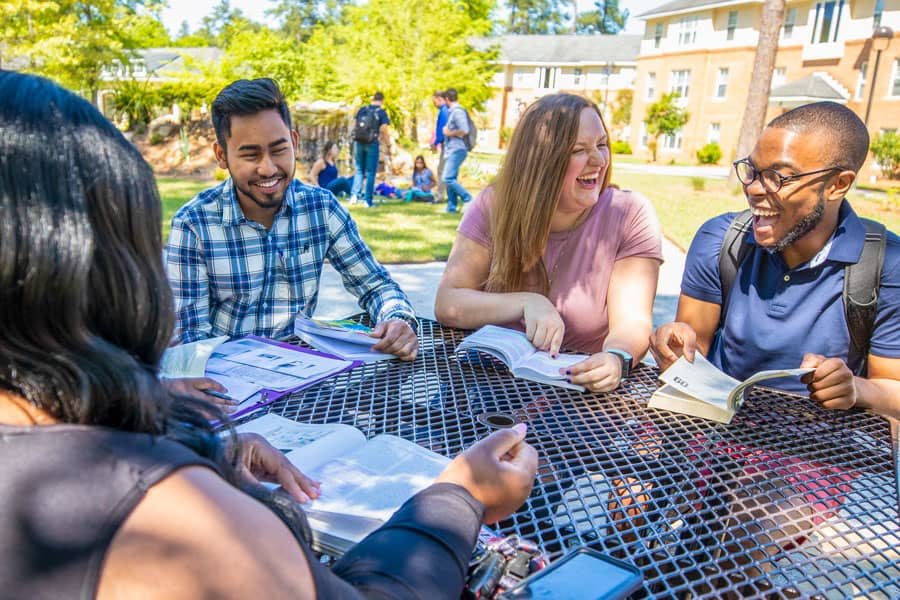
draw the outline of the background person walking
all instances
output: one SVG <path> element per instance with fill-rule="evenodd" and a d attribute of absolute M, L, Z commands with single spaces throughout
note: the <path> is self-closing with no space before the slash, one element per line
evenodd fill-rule
<path fill-rule="evenodd" d="M 380 91 L 373 94 L 372 103 L 360 109 L 356 115 L 353 133 L 353 138 L 356 143 L 355 154 L 356 171 L 354 177 L 351 198 L 351 202 L 355 201 L 362 193 L 363 176 L 365 179 L 365 188 L 364 199 L 367 206 L 372 208 L 375 183 L 375 175 L 377 170 L 379 155 L 379 137 L 386 136 L 387 126 L 391 123 L 383 107 L 384 101 L 384 96 Z"/>
<path fill-rule="evenodd" d="M 459 169 L 469 153 L 464 139 L 469 132 L 468 116 L 465 110 L 458 102 L 458 94 L 456 88 L 447 88 L 445 96 L 449 106 L 448 123 L 442 130 L 445 137 L 444 146 L 445 165 L 441 175 L 447 194 L 447 212 L 453 213 L 457 211 L 458 199 L 467 204 L 471 199 L 471 195 L 458 181 Z"/>
<path fill-rule="evenodd" d="M 434 92 L 432 100 L 435 107 L 438 108 L 438 113 L 433 137 L 431 147 L 433 152 L 439 153 L 439 158 L 437 170 L 438 175 L 442 175 L 445 164 L 445 140 L 443 129 L 447 123 L 449 111 L 445 96 L 445 92 L 439 90 Z M 439 176 L 435 191 L 435 202 L 443 202 L 445 198 L 445 190 L 442 179 Z"/>

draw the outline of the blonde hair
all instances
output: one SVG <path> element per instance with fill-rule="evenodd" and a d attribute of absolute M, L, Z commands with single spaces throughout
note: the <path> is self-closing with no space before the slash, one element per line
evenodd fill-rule
<path fill-rule="evenodd" d="M 493 185 L 494 200 L 491 218 L 492 246 L 490 269 L 484 289 L 494 292 L 513 292 L 528 289 L 546 294 L 549 290 L 548 278 L 542 259 L 549 237 L 551 220 L 557 208 L 572 150 L 577 140 L 582 110 L 590 108 L 597 112 L 604 130 L 608 132 L 597 105 L 583 97 L 570 94 L 555 94 L 542 97 L 527 108 L 513 133 L 505 160 Z M 601 188 L 601 193 L 609 185 L 611 170 L 610 163 Z"/>

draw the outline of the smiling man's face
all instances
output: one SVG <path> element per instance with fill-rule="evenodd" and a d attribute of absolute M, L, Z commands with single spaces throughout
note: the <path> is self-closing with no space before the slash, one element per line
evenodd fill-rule
<path fill-rule="evenodd" d="M 297 147 L 296 133 L 290 130 L 276 110 L 272 109 L 251 115 L 231 117 L 230 134 L 227 139 L 227 150 L 217 143 L 213 146 L 219 166 L 228 170 L 236 188 L 239 202 L 246 216 L 254 219 L 260 212 L 274 214 L 281 206 L 285 193 L 293 178 L 296 166 L 295 158 Z"/>

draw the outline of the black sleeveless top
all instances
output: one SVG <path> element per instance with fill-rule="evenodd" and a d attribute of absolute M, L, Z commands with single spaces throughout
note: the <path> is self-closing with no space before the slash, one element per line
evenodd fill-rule
<path fill-rule="evenodd" d="M 68 425 L 13 427 L 0 425 L 0 582 L 0 598 L 94 598 L 105 556 L 115 534 L 150 487 L 181 467 L 198 464 L 216 469 L 213 464 L 177 442 L 145 434 L 130 433 L 99 427 Z"/>

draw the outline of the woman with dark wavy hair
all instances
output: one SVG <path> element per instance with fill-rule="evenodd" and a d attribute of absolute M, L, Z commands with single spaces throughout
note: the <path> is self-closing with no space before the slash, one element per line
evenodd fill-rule
<path fill-rule="evenodd" d="M 253 476 L 278 481 L 298 499 L 311 487 L 273 448 L 257 438 L 221 439 L 207 422 L 210 414 L 225 418 L 214 405 L 189 397 L 174 397 L 158 380 L 158 364 L 173 330 L 172 298 L 161 263 L 161 208 L 151 170 L 134 148 L 89 103 L 39 77 L 0 71 L 0 540 L 0 588 L 19 597 L 266 598 L 411 597 L 458 598 L 467 562 L 481 521 L 499 520 L 520 505 L 530 490 L 536 465 L 535 451 L 522 441 L 525 432 L 509 430 L 475 445 L 452 462 L 435 484 L 410 500 L 385 525 L 353 549 L 329 573 L 309 551 L 303 514 L 283 492 L 267 492 Z"/>

